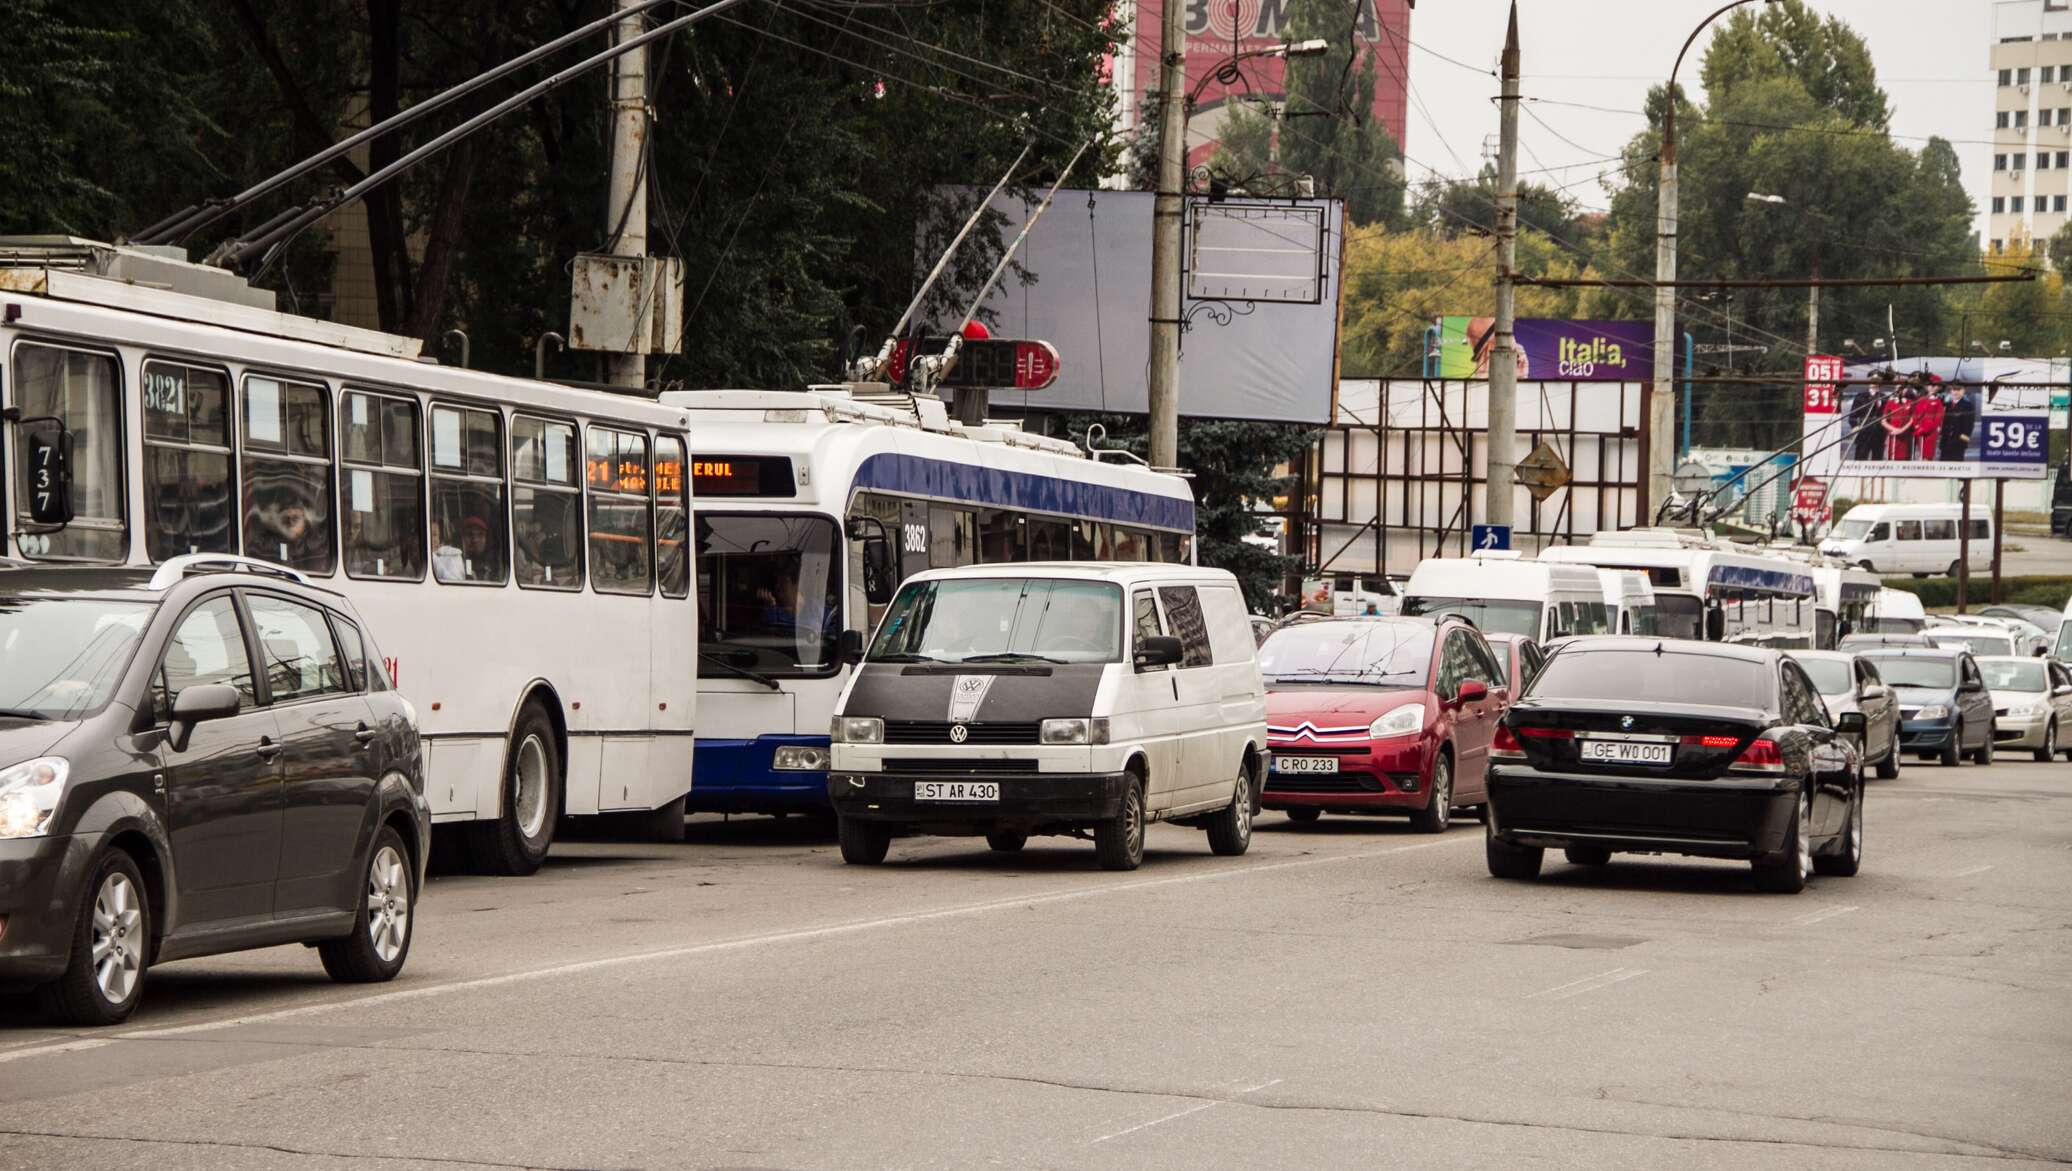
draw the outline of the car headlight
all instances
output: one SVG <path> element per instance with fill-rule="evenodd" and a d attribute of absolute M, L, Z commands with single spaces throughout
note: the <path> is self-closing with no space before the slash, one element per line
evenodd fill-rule
<path fill-rule="evenodd" d="M 1422 703 L 1410 703 L 1396 708 L 1374 720 L 1369 729 L 1370 738 L 1380 738 L 1417 734 L 1423 729 L 1425 718 L 1425 709 Z"/>
<path fill-rule="evenodd" d="M 883 719 L 875 717 L 854 717 L 838 716 L 832 721 L 831 738 L 835 743 L 876 744 L 883 743 L 884 735 Z"/>
<path fill-rule="evenodd" d="M 1916 718 L 1922 720 L 1939 720 L 1948 718 L 1950 714 L 1950 709 L 1948 705 L 1940 704 L 1931 704 L 1923 707 L 1916 713 Z"/>
<path fill-rule="evenodd" d="M 2045 710 L 2039 705 L 2026 705 L 2012 708 L 2010 712 L 2011 719 L 2031 719 L 2041 716 Z"/>
<path fill-rule="evenodd" d="M 773 769 L 781 771 L 825 771 L 829 766 L 829 750 L 818 746 L 777 746 L 773 756 Z"/>
<path fill-rule="evenodd" d="M 1046 745 L 1096 745 L 1109 743 L 1109 721 L 1105 718 L 1052 718 L 1042 720 L 1039 729 L 1039 742 Z"/>
<path fill-rule="evenodd" d="M 68 760 L 58 757 L 45 757 L 27 761 L 0 770 L 0 838 L 21 838 L 39 836 L 45 833 L 62 795 L 69 772 Z"/>

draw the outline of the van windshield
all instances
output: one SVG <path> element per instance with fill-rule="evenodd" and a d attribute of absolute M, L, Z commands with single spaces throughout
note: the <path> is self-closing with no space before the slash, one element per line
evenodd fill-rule
<path fill-rule="evenodd" d="M 0 598 L 0 717 L 46 720 L 75 720 L 106 705 L 154 608 L 144 603 L 80 599 Z"/>
<path fill-rule="evenodd" d="M 1410 597 L 1405 600 L 1402 610 L 1403 616 L 1426 617 L 1449 615 L 1464 618 L 1485 633 L 1511 633 L 1536 638 L 1540 636 L 1542 604 L 1529 601 L 1506 601 L 1429 597 Z"/>
<path fill-rule="evenodd" d="M 911 583 L 902 588 L 885 615 L 867 658 L 875 662 L 1008 662 L 1023 660 L 1068 663 L 1100 663 L 1120 661 L 1122 654 L 1122 591 L 1111 583 L 1037 578 L 948 579 Z"/>
<path fill-rule="evenodd" d="M 1846 518 L 1835 526 L 1832 536 L 1844 540 L 1861 540 L 1868 536 L 1874 522 L 1867 519 L 1850 519 Z"/>

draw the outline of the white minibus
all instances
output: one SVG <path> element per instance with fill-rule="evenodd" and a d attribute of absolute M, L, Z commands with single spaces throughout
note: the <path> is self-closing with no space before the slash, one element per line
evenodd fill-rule
<path fill-rule="evenodd" d="M 1961 519 L 1961 505 L 1953 503 L 1869 504 L 1853 507 L 1819 546 L 1820 552 L 1865 569 L 1883 573 L 1909 573 L 1921 577 L 1939 573 L 1954 574 L 1961 555 L 1957 534 Z M 1976 508 L 1968 521 L 1970 557 L 1975 565 L 1992 554 L 1992 525 L 1990 514 Z"/>
<path fill-rule="evenodd" d="M 1593 568 L 1524 559 L 1508 553 L 1495 556 L 1474 555 L 1464 558 L 1426 558 L 1416 566 L 1404 591 L 1403 616 L 1455 615 L 1465 618 L 1485 632 L 1520 634 L 1544 643 L 1561 637 L 1612 632 L 1614 621 L 1607 607 L 1605 588 Z"/>

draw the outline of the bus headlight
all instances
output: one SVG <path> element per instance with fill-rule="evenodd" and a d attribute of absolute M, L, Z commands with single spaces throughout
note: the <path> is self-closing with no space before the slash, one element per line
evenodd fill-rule
<path fill-rule="evenodd" d="M 1042 720 L 1039 729 L 1039 742 L 1045 745 L 1097 745 L 1109 743 L 1109 721 L 1105 718 L 1054 718 Z"/>
<path fill-rule="evenodd" d="M 0 838 L 20 838 L 40 836 L 44 833 L 62 795 L 69 772 L 68 760 L 58 757 L 44 757 L 20 763 L 0 770 Z"/>
<path fill-rule="evenodd" d="M 791 745 L 776 747 L 773 758 L 773 769 L 781 771 L 825 771 L 829 766 L 829 749 L 816 746 Z"/>
<path fill-rule="evenodd" d="M 883 744 L 884 727 L 882 718 L 837 716 L 832 722 L 831 737 L 834 742 L 860 744 Z"/>

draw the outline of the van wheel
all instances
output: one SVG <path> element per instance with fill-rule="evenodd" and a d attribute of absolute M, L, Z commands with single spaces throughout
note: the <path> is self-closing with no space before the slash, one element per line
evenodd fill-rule
<path fill-rule="evenodd" d="M 538 703 L 528 703 L 521 713 L 506 757 L 498 815 L 494 820 L 469 824 L 469 848 L 478 869 L 499 876 L 524 876 L 536 872 L 548 854 L 561 804 L 562 768 L 551 722 Z"/>
<path fill-rule="evenodd" d="M 1946 576 L 1954 579 L 1958 577 L 1960 573 L 1960 563 L 1956 562 L 1952 562 L 1946 570 Z"/>
<path fill-rule="evenodd" d="M 1876 572 L 1873 563 L 1868 560 L 1863 560 L 1858 563 L 1858 567 L 1868 572 Z"/>
<path fill-rule="evenodd" d="M 1429 790 L 1428 805 L 1423 809 L 1413 811 L 1410 818 L 1413 829 L 1423 833 L 1443 833 L 1450 825 L 1450 804 L 1452 796 L 1452 760 L 1450 754 L 1442 749 L 1435 760 Z"/>
<path fill-rule="evenodd" d="M 1248 849 L 1252 832 L 1252 806 L 1250 769 L 1241 766 L 1235 784 L 1232 801 L 1227 807 L 1210 815 L 1206 825 L 1208 840 L 1213 853 L 1222 856 L 1236 856 L 1244 854 Z"/>
<path fill-rule="evenodd" d="M 127 1020 L 140 1000 L 151 940 L 150 909 L 140 872 L 129 854 L 118 847 L 105 856 L 82 887 L 66 972 L 58 979 L 36 990 L 43 1011 L 68 1025 L 105 1026 Z"/>
<path fill-rule="evenodd" d="M 1025 847 L 1028 837 L 1027 833 L 999 830 L 995 830 L 986 835 L 987 844 L 991 850 L 999 852 L 1019 852 Z"/>
<path fill-rule="evenodd" d="M 882 863 L 887 855 L 893 828 L 888 824 L 840 816 L 838 820 L 838 838 L 841 855 L 845 863 L 853 865 L 877 865 Z"/>
<path fill-rule="evenodd" d="M 357 911 L 352 932 L 347 937 L 319 942 L 318 953 L 326 972 L 336 981 L 347 983 L 386 982 L 402 969 L 411 943 L 416 885 L 407 850 L 394 828 L 384 826 L 374 841 L 362 879 L 363 900 Z"/>
<path fill-rule="evenodd" d="M 1106 870 L 1127 871 L 1138 869 L 1143 859 L 1146 829 L 1144 781 L 1131 773 L 1122 796 L 1122 808 L 1115 817 L 1095 826 L 1095 842 L 1100 865 Z"/>

